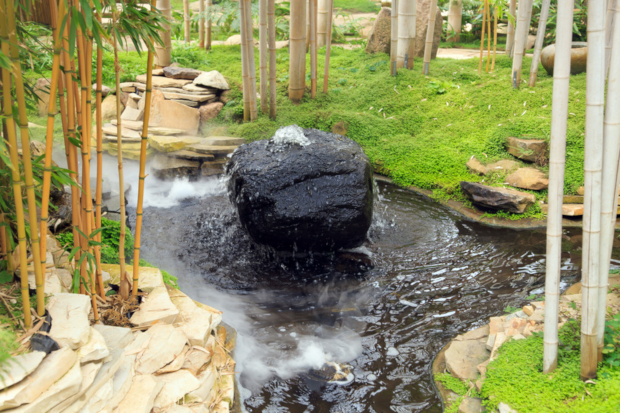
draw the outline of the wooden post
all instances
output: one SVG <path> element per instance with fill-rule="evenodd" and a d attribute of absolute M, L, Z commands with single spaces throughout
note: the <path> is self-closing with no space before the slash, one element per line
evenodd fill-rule
<path fill-rule="evenodd" d="M 508 24 L 506 42 L 506 46 L 505 51 L 511 54 L 514 41 L 514 36 L 515 28 L 513 22 L 509 17 Z M 512 18 L 516 20 L 516 6 L 517 0 L 509 0 L 509 13 Z"/>
<path fill-rule="evenodd" d="M 398 0 L 392 0 L 391 15 L 391 37 L 390 60 L 390 69 L 392 76 L 396 76 L 397 49 L 398 47 Z"/>
<path fill-rule="evenodd" d="M 535 44 L 533 57 L 531 66 L 528 87 L 534 87 L 536 83 L 541 51 L 544 40 L 546 29 L 546 25 L 549 13 L 550 4 L 550 0 L 543 0 L 539 19 L 539 24 L 537 32 L 537 36 Z"/>
<path fill-rule="evenodd" d="M 398 37 L 399 35 L 398 44 L 397 67 L 398 69 L 404 67 L 412 70 L 413 66 L 415 53 L 416 20 L 417 0 L 402 0 L 399 2 Z"/>
<path fill-rule="evenodd" d="M 333 21 L 333 0 L 329 0 L 328 9 L 328 26 L 327 39 L 325 61 L 324 74 L 323 93 L 328 93 L 329 71 L 331 50 L 332 31 Z"/>
<path fill-rule="evenodd" d="M 609 76 L 607 90 L 607 97 L 604 123 L 603 164 L 601 218 L 600 270 L 597 317 L 597 351 L 599 362 L 602 357 L 602 353 L 606 312 L 607 308 L 608 277 L 613 241 L 615 232 L 618 192 L 620 172 L 619 164 L 620 140 L 620 89 L 620 27 L 614 25 L 611 37 L 606 39 L 606 45 L 612 43 L 610 57 Z M 614 4 L 614 20 L 618 20 L 620 16 L 620 10 L 617 6 L 617 2 L 612 0 Z"/>
<path fill-rule="evenodd" d="M 434 31 L 436 16 L 437 0 L 431 0 L 430 7 L 429 16 L 429 20 L 426 37 L 426 41 L 424 55 L 424 74 L 428 76 L 432 52 Z"/>
<path fill-rule="evenodd" d="M 456 33 L 452 36 L 448 36 L 447 39 L 448 42 L 458 43 L 460 40 L 460 36 L 462 24 L 462 0 L 450 0 L 449 6 L 448 17 L 448 23 L 447 30 Z"/>
<path fill-rule="evenodd" d="M 561 262 L 562 212 L 566 145 L 566 135 L 567 125 L 572 33 L 574 0 L 558 2 L 556 50 L 553 88 L 550 151 L 548 200 L 549 204 L 547 220 L 547 242 L 546 265 L 545 299 L 544 342 L 543 373 L 551 373 L 557 366 L 558 340 L 559 287 Z"/>
<path fill-rule="evenodd" d="M 184 16 L 184 28 L 185 44 L 188 45 L 191 43 L 191 30 L 190 13 L 189 0 L 183 0 Z"/>
<path fill-rule="evenodd" d="M 268 0 L 268 14 L 269 48 L 269 114 L 271 119 L 275 121 L 277 114 L 277 96 L 276 73 L 276 40 L 275 17 L 275 0 Z"/>
<path fill-rule="evenodd" d="M 603 132 L 605 93 L 605 26 L 606 4 L 603 0 L 589 3 L 588 10 L 588 52 L 586 74 L 586 106 L 584 184 L 585 189 L 584 200 L 582 261 L 582 305 L 581 340 L 581 379 L 586 380 L 596 378 L 598 360 L 597 355 L 597 319 L 600 270 L 601 196 L 601 186 L 603 155 Z"/>
<path fill-rule="evenodd" d="M 311 81 L 311 98 L 316 98 L 317 80 L 317 61 L 316 32 L 316 0 L 309 0 L 310 22 L 310 39 Z"/>
<path fill-rule="evenodd" d="M 263 113 L 268 113 L 269 109 L 268 98 L 268 78 L 267 65 L 268 45 L 267 8 L 267 0 L 259 0 L 259 63 L 260 85 L 260 105 Z"/>
<path fill-rule="evenodd" d="M 305 80 L 306 54 L 305 50 L 306 46 L 306 0 L 291 0 L 290 7 L 290 49 L 289 72 L 289 97 L 293 102 L 298 102 L 303 98 L 305 90 Z"/>

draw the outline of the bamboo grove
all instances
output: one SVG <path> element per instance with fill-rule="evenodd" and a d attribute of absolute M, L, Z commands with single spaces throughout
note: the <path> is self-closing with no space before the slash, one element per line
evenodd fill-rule
<path fill-rule="evenodd" d="M 140 44 L 146 45 L 148 55 L 146 109 L 141 147 L 139 197 L 144 196 L 146 145 L 154 46 L 161 43 L 159 32 L 165 21 L 156 9 L 154 0 L 149 7 L 131 1 L 119 4 L 97 0 L 50 0 L 53 54 L 43 167 L 34 165 L 31 157 L 27 113 L 27 92 L 22 75 L 19 32 L 15 16 L 15 4 L 9 0 L 0 0 L 0 27 L 2 84 L 3 138 L 0 148 L 1 165 L 11 170 L 13 203 L 2 201 L 2 220 L 0 224 L 0 237 L 2 252 L 10 272 L 21 269 L 21 287 L 25 328 L 32 327 L 27 271 L 32 268 L 36 276 L 36 314 L 40 317 L 45 314 L 44 291 L 46 267 L 47 236 L 52 179 L 57 184 L 69 184 L 71 189 L 71 224 L 74 242 L 68 260 L 74 260 L 72 291 L 90 295 L 95 321 L 98 320 L 97 303 L 105 299 L 101 267 L 102 195 L 102 66 L 104 49 L 114 49 L 117 99 L 120 99 L 118 50 L 125 42 L 132 42 L 140 52 Z M 138 203 L 133 279 L 129 280 L 124 263 L 124 200 L 121 201 L 123 215 L 119 255 L 121 259 L 121 294 L 125 300 L 135 298 L 137 293 L 142 203 L 142 198 Z M 55 120 L 58 114 L 62 125 L 67 170 L 53 166 L 52 159 Z M 120 193 L 123 197 L 123 161 L 121 156 L 120 113 L 118 109 L 118 140 Z M 92 162 L 96 162 L 96 188 L 91 188 L 90 171 Z M 42 168 L 41 176 L 33 176 L 33 167 Z M 95 84 L 94 119 L 91 92 Z M 21 141 L 21 156 L 18 152 L 18 134 Z M 40 202 L 40 220 L 37 215 L 37 202 Z M 15 252 L 19 258 L 13 263 Z"/>

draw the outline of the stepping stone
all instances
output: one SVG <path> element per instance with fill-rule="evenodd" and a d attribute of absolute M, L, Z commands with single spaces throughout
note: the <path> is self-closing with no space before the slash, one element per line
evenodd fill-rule
<path fill-rule="evenodd" d="M 153 325 L 157 323 L 162 323 L 171 324 L 175 322 L 179 313 L 177 309 L 171 302 L 165 287 L 160 286 L 151 291 L 144 302 L 140 306 L 139 310 L 134 313 L 130 320 L 131 324 L 140 327 L 144 327 Z M 155 372 L 156 369 L 151 372 Z M 168 362 L 172 360 L 171 358 Z"/>
<path fill-rule="evenodd" d="M 510 154 L 523 161 L 530 162 L 535 162 L 539 159 L 546 157 L 547 151 L 547 142 L 543 140 L 520 139 L 515 137 L 509 137 L 506 141 L 506 149 Z"/>
<path fill-rule="evenodd" d="M 2 380 L 0 380 L 0 391 L 19 382 L 34 371 L 40 364 L 46 354 L 45 352 L 35 351 L 34 352 L 18 355 L 7 360 L 3 366 L 2 376 Z"/>
<path fill-rule="evenodd" d="M 539 190 L 548 189 L 549 181 L 545 173 L 535 168 L 519 168 L 518 170 L 509 175 L 506 179 L 506 181 L 509 185 L 524 189 L 535 190 Z"/>
<path fill-rule="evenodd" d="M 197 102 L 204 102 L 217 96 L 214 94 L 207 94 L 205 95 L 201 94 L 177 93 L 167 92 L 163 92 L 165 99 L 178 100 L 180 99 Z"/>
<path fill-rule="evenodd" d="M 468 340 L 464 341 L 453 341 L 445 353 L 446 366 L 448 371 L 454 376 L 462 380 L 470 380 L 474 381 L 478 379 L 479 375 L 477 368 L 478 365 L 489 359 L 489 352 L 486 348 L 486 343 L 479 340 Z"/>
<path fill-rule="evenodd" d="M 515 213 L 522 213 L 531 205 L 535 202 L 535 195 L 501 187 L 492 187 L 476 183 L 461 181 L 460 184 L 462 191 L 472 200 L 474 204 L 487 208 L 498 210 L 503 210 Z"/>
<path fill-rule="evenodd" d="M 65 375 L 53 384 L 35 400 L 33 402 L 23 405 L 16 409 L 9 411 L 12 413 L 35 413 L 46 412 L 63 401 L 73 396 L 79 391 L 82 381 L 82 377 L 80 364 L 77 360 Z"/>
<path fill-rule="evenodd" d="M 487 168 L 479 161 L 474 157 L 472 157 L 467 161 L 466 166 L 470 172 L 479 175 L 486 175 L 487 173 Z"/>
<path fill-rule="evenodd" d="M 160 100 L 153 105 L 151 115 L 150 125 L 162 127 L 172 128 L 185 130 L 191 134 L 196 134 L 198 130 L 200 122 L 200 118 L 198 110 L 170 100 Z"/>
<path fill-rule="evenodd" d="M 209 145 L 218 146 L 237 146 L 245 143 L 245 139 L 237 137 L 217 136 L 211 136 L 203 139 L 201 143 Z"/>
<path fill-rule="evenodd" d="M 122 121 L 123 120 L 138 121 L 142 119 L 144 114 L 144 110 L 141 110 L 136 108 L 132 108 L 128 106 L 129 107 L 126 107 L 121 116 Z"/>
<path fill-rule="evenodd" d="M 165 285 L 161 271 L 157 268 L 145 267 L 139 267 L 139 275 L 138 288 L 144 292 L 148 293 L 152 291 L 156 288 L 165 286 Z M 120 265 L 116 264 L 105 264 L 101 264 L 102 271 L 107 271 L 110 275 L 109 283 L 119 285 L 120 283 Z M 129 274 L 130 283 L 133 284 L 133 266 L 127 266 L 125 271 Z"/>
<path fill-rule="evenodd" d="M 156 398 L 153 405 L 154 408 L 163 408 L 172 405 L 187 394 L 197 389 L 201 386 L 201 382 L 191 373 L 185 370 L 181 370 L 176 372 L 160 375 L 157 378 L 164 384 L 160 392 Z"/>
<path fill-rule="evenodd" d="M 226 155 L 232 153 L 239 146 L 224 146 L 207 144 L 203 143 L 188 145 L 186 149 L 200 153 L 210 154 L 217 155 Z"/>
<path fill-rule="evenodd" d="M 584 208 L 583 204 L 562 204 L 562 216 L 583 216 Z M 544 213 L 548 213 L 548 204 L 541 204 L 541 209 Z M 620 207 L 617 211 L 620 212 Z"/>
<path fill-rule="evenodd" d="M 134 93 L 136 89 L 136 84 L 133 82 L 122 82 L 124 83 L 120 83 L 120 88 L 122 92 L 130 93 Z"/>
<path fill-rule="evenodd" d="M 86 345 L 83 346 L 78 349 L 78 355 L 82 364 L 94 361 L 98 361 L 107 357 L 108 357 L 110 353 L 107 346 L 104 338 L 99 331 L 91 327 L 89 340 Z"/>
<path fill-rule="evenodd" d="M 168 152 L 167 151 L 166 156 L 177 158 L 190 160 L 197 161 L 214 161 L 214 156 L 210 154 L 203 154 L 191 151 L 185 150 L 178 150 L 180 151 Z"/>
<path fill-rule="evenodd" d="M 566 204 L 583 204 L 584 202 L 584 196 L 580 195 L 564 195 L 563 198 L 563 203 Z M 618 200 L 618 205 L 620 205 L 620 197 Z"/>
<path fill-rule="evenodd" d="M 139 132 L 126 128 L 122 126 L 121 129 L 121 136 L 123 143 L 127 139 L 131 141 L 140 140 L 141 136 Z M 104 134 L 115 137 L 113 139 L 115 142 L 117 139 L 117 126 L 108 126 L 110 127 L 103 126 L 102 130 Z M 138 122 L 136 121 L 130 121 L 133 122 Z M 113 123 L 116 125 L 116 122 Z M 121 125 L 123 125 L 123 121 Z"/>
<path fill-rule="evenodd" d="M 226 80 L 223 75 L 217 71 L 212 71 L 203 73 L 192 81 L 196 85 L 213 88 L 221 90 L 229 90 L 230 88 Z"/>
<path fill-rule="evenodd" d="M 0 392 L 0 411 L 21 406 L 21 405 L 34 402 L 38 398 L 69 371 L 73 367 L 77 364 L 79 370 L 79 363 L 77 363 L 77 354 L 67 346 L 49 354 L 35 370 L 32 374 L 18 383 Z"/>
<path fill-rule="evenodd" d="M 494 163 L 488 164 L 485 169 L 487 170 L 486 175 L 489 175 L 495 172 L 510 173 L 519 168 L 519 163 L 512 160 L 505 159 Z"/>
<path fill-rule="evenodd" d="M 218 89 L 201 86 L 193 83 L 192 83 L 185 85 L 182 89 L 187 93 L 209 94 L 216 94 L 220 92 Z"/>
<path fill-rule="evenodd" d="M 212 313 L 206 311 L 198 307 L 193 300 L 179 290 L 171 289 L 169 292 L 170 299 L 179 311 L 179 316 L 176 322 L 177 328 L 184 332 L 188 339 L 190 345 L 204 347 L 205 344 L 212 330 L 211 326 L 212 322 Z"/>
<path fill-rule="evenodd" d="M 148 130 L 149 136 L 150 134 L 159 135 L 177 135 L 185 133 L 183 130 L 179 129 L 161 127 L 153 126 L 149 126 Z M 130 129 L 137 132 L 140 137 L 142 132 L 143 125 L 143 121 L 122 121 L 122 127 L 125 128 Z M 113 126 L 117 125 L 117 121 L 112 119 L 111 123 Z"/>
<path fill-rule="evenodd" d="M 159 154 L 152 163 L 151 170 L 155 177 L 162 180 L 172 180 L 181 177 L 188 177 L 195 178 L 200 173 L 200 162 L 185 159 L 169 157 L 161 154 Z"/>
<path fill-rule="evenodd" d="M 134 377 L 132 384 L 127 394 L 118 407 L 115 413 L 150 413 L 153 407 L 154 401 L 163 386 L 164 385 L 153 376 L 149 375 L 139 375 Z"/>
<path fill-rule="evenodd" d="M 182 352 L 187 342 L 187 337 L 180 331 L 169 324 L 162 322 L 152 327 L 148 332 L 151 335 L 147 346 L 142 353 L 138 354 L 136 362 L 136 372 L 139 374 L 152 374 L 171 362 Z M 164 304 L 159 302 L 160 307 Z M 141 309 L 145 305 L 142 304 Z"/>
<path fill-rule="evenodd" d="M 154 76 L 152 78 L 152 87 L 175 87 L 182 88 L 183 86 L 192 82 L 191 80 L 179 79 L 171 79 L 166 77 Z M 136 78 L 136 82 L 143 84 L 145 89 L 146 85 L 146 75 L 138 75 Z M 139 88 L 141 86 L 135 85 Z"/>
<path fill-rule="evenodd" d="M 141 148 L 141 140 L 138 142 L 132 141 L 128 141 L 123 139 L 121 144 L 123 152 L 128 151 L 140 152 Z M 117 152 L 118 144 L 117 146 L 116 137 L 114 137 L 114 140 L 104 143 L 101 149 L 109 151 L 111 150 Z M 147 149 L 150 147 L 147 141 Z M 108 137 L 107 134 L 103 136 Z"/>
<path fill-rule="evenodd" d="M 171 99 L 171 101 L 179 103 L 192 108 L 198 108 L 199 106 L 199 102 L 194 101 L 190 100 L 180 99 Z"/>
<path fill-rule="evenodd" d="M 203 162 L 201 166 L 201 176 L 210 176 L 217 175 L 221 174 L 225 172 L 225 166 L 227 162 L 227 159 L 218 159 L 212 162 L 208 161 Z"/>
<path fill-rule="evenodd" d="M 157 69 L 152 69 L 152 76 L 164 76 L 164 70 L 161 68 Z"/>
<path fill-rule="evenodd" d="M 92 327 L 95 329 L 101 334 L 105 341 L 107 347 L 111 350 L 119 348 L 123 349 L 129 345 L 134 339 L 131 329 L 123 327 L 108 326 L 100 324 L 96 324 Z"/>
<path fill-rule="evenodd" d="M 203 72 L 199 70 L 189 68 L 175 67 L 168 66 L 168 67 L 163 68 L 164 75 L 168 78 L 177 79 L 183 79 L 192 80 L 199 76 Z"/>
<path fill-rule="evenodd" d="M 62 293 L 51 297 L 46 307 L 52 318 L 52 325 L 49 336 L 57 342 L 60 347 L 68 347 L 75 349 L 81 347 L 87 343 L 90 335 L 90 323 L 88 318 L 91 308 L 91 303 L 90 298 L 86 295 Z"/>

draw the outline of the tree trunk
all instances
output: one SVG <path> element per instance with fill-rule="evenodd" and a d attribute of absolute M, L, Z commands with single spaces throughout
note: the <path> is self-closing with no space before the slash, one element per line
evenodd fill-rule
<path fill-rule="evenodd" d="M 546 269 L 545 294 L 544 346 L 543 373 L 549 373 L 557 367 L 558 339 L 559 288 L 561 263 L 562 219 L 562 210 L 565 166 L 567 120 L 568 112 L 568 101 L 574 0 L 558 2 L 556 38 L 556 47 L 553 89 L 550 147 L 549 179 L 548 200 Z"/>
<path fill-rule="evenodd" d="M 398 37 L 397 68 L 405 67 L 409 69 L 413 68 L 414 57 L 415 53 L 416 19 L 417 0 L 401 0 L 399 2 Z"/>
<path fill-rule="evenodd" d="M 447 36 L 447 41 L 450 42 L 456 43 L 460 41 L 460 37 L 462 21 L 462 0 L 450 0 L 449 10 L 448 15 L 448 24 L 447 28 L 448 34 L 453 33 L 455 34 Z"/>
<path fill-rule="evenodd" d="M 306 0 L 291 0 L 290 7 L 290 49 L 289 72 L 289 98 L 296 103 L 302 99 L 305 91 L 306 46 Z"/>
<path fill-rule="evenodd" d="M 426 37 L 426 41 L 424 55 L 424 74 L 428 76 L 431 57 L 432 51 L 434 30 L 436 17 L 437 0 L 431 0 L 429 15 L 429 20 Z"/>
<path fill-rule="evenodd" d="M 157 65 L 160 67 L 164 67 L 168 66 L 172 63 L 171 58 L 171 34 L 170 25 L 168 24 L 163 26 L 160 35 L 163 41 L 163 45 L 155 44 L 155 50 L 157 58 Z M 157 0 L 157 8 L 168 21 L 172 21 L 171 12 L 170 0 Z"/>
<path fill-rule="evenodd" d="M 549 13 L 550 4 L 550 0 L 543 0 L 539 19 L 539 23 L 532 62 L 530 72 L 529 82 L 528 87 L 534 87 L 536 83 L 541 51 L 544 40 L 546 29 L 546 25 Z"/>
<path fill-rule="evenodd" d="M 520 87 L 523 56 L 525 47 L 524 44 L 525 36 L 524 34 L 527 29 L 527 7 L 532 4 L 527 0 L 521 0 L 519 4 L 518 17 L 515 39 L 514 56 L 512 68 L 512 82 L 513 88 L 517 89 Z"/>

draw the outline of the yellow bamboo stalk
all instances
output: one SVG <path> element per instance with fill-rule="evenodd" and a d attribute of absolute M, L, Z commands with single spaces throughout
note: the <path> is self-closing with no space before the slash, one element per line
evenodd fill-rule
<path fill-rule="evenodd" d="M 260 106 L 263 113 L 268 113 L 268 68 L 267 70 L 268 62 L 268 45 L 267 4 L 267 0 L 259 0 L 259 64 L 260 86 Z"/>
<path fill-rule="evenodd" d="M 291 0 L 290 7 L 290 42 L 289 77 L 289 98 L 294 102 L 299 102 L 303 97 L 305 90 L 305 82 L 306 52 L 305 48 L 306 42 L 306 15 L 306 6 L 304 0 Z"/>
<path fill-rule="evenodd" d="M 316 35 L 316 0 L 309 0 L 309 8 L 310 30 L 310 37 L 309 41 L 310 47 L 310 56 L 311 64 L 310 62 L 311 72 L 311 98 L 316 98 L 317 80 L 317 58 Z"/>
<path fill-rule="evenodd" d="M 103 167 L 102 164 L 102 106 L 102 59 L 103 51 L 101 47 L 97 47 L 97 51 L 96 96 L 96 106 L 95 119 L 97 127 L 96 134 L 97 172 L 96 186 L 95 221 L 95 230 L 101 229 L 101 224 L 102 214 L 101 210 L 102 204 L 102 183 L 103 179 L 102 172 Z M 95 257 L 97 269 L 97 284 L 100 297 L 105 299 L 105 294 L 101 266 L 101 246 L 95 246 Z M 101 232 L 96 235 L 96 242 L 101 242 Z"/>
<path fill-rule="evenodd" d="M 36 201 L 32 168 L 32 162 L 30 150 L 30 143 L 23 80 L 19 54 L 17 34 L 15 24 L 15 19 L 7 18 L 9 45 L 13 75 L 17 101 L 19 118 L 19 124 L 22 146 L 22 159 L 24 170 L 27 197 L 29 220 L 31 227 L 30 235 L 36 284 L 37 296 L 37 314 L 42 317 L 45 314 L 44 277 L 41 266 L 41 256 L 40 241 L 38 229 L 37 206 Z M 7 16 L 14 16 L 14 6 L 12 1 L 6 1 L 6 10 Z M 27 279 L 27 268 L 22 266 L 22 272 Z"/>
<path fill-rule="evenodd" d="M 258 116 L 257 102 L 256 73 L 256 64 L 254 54 L 253 22 L 251 8 L 251 0 L 244 0 L 245 4 L 246 44 L 249 67 L 248 77 L 250 84 L 250 94 L 249 98 L 250 106 L 250 120 L 255 121 Z"/>
<path fill-rule="evenodd" d="M 189 0 L 183 0 L 184 18 L 184 27 L 185 45 L 189 45 L 191 41 L 191 30 L 190 13 Z"/>
<path fill-rule="evenodd" d="M 488 34 L 487 39 L 487 58 L 486 71 L 488 74 L 489 70 L 490 63 L 491 55 L 490 57 L 491 41 L 491 21 L 490 6 L 491 5 L 487 4 L 487 30 Z"/>
<path fill-rule="evenodd" d="M 328 28 L 326 42 L 326 46 L 325 63 L 324 72 L 323 93 L 327 93 L 328 89 L 329 75 L 330 60 L 331 52 L 332 30 L 333 26 L 333 0 L 329 0 L 328 9 L 328 22 L 327 20 Z M 392 46 L 394 43 L 392 40 Z"/>
<path fill-rule="evenodd" d="M 493 72 L 495 64 L 496 59 L 497 41 L 497 33 L 498 13 L 498 9 L 497 6 L 494 10 L 494 38 L 493 55 L 491 67 L 491 73 Z"/>
<path fill-rule="evenodd" d="M 205 17 L 204 19 L 205 11 L 205 0 L 199 0 L 199 46 L 200 48 L 204 48 L 205 30 Z"/>
<path fill-rule="evenodd" d="M 28 330 L 32 325 L 32 318 L 30 310 L 29 291 L 29 286 L 27 274 L 27 267 L 28 263 L 25 224 L 23 206 L 21 178 L 19 171 L 19 163 L 17 149 L 17 141 L 15 131 L 15 125 L 12 112 L 11 97 L 11 76 L 8 70 L 2 68 L 3 107 L 8 141 L 7 141 L 12 167 L 12 181 L 15 204 L 18 238 L 20 253 L 20 260 L 19 264 L 22 270 L 21 283 L 21 292 L 25 326 Z M 2 52 L 9 57 L 9 43 L 6 20 L 6 8 L 4 0 L 0 1 L 0 32 Z"/>
<path fill-rule="evenodd" d="M 276 73 L 276 48 L 275 44 L 276 40 L 275 17 L 275 0 L 268 0 L 268 10 L 269 54 L 269 113 L 271 119 L 275 120 L 277 113 L 276 102 L 277 104 Z"/>
<path fill-rule="evenodd" d="M 240 29 L 241 43 L 242 73 L 243 89 L 244 118 L 244 121 L 250 121 L 250 97 L 249 74 L 249 66 L 247 54 L 246 39 L 245 30 L 246 32 L 245 21 L 245 1 L 241 0 L 239 2 Z"/>
<path fill-rule="evenodd" d="M 207 50 L 211 50 L 212 42 L 212 20 L 210 16 L 210 15 L 212 8 L 212 0 L 207 0 L 207 4 L 206 7 L 208 15 L 207 14 L 206 31 L 206 40 L 205 49 Z"/>
<path fill-rule="evenodd" d="M 484 45 L 485 33 L 485 27 L 486 11 L 488 6 L 488 2 L 489 1 L 485 0 L 483 12 L 482 29 L 480 48 L 479 67 L 478 73 L 480 75 L 482 71 Z"/>
<path fill-rule="evenodd" d="M 65 3 L 61 0 L 58 13 L 57 13 L 55 0 L 51 0 L 50 3 L 52 14 L 52 21 L 55 22 L 53 29 L 54 52 L 52 67 L 52 78 L 50 86 L 50 96 L 48 110 L 48 114 L 46 136 L 46 143 L 42 192 L 41 199 L 41 213 L 40 230 L 41 238 L 40 242 L 41 258 L 41 270 L 44 275 L 47 264 L 46 260 L 47 254 L 47 230 L 49 214 L 49 200 L 51 180 L 51 166 L 53 146 L 53 138 L 54 120 L 57 113 L 56 102 L 56 98 L 59 86 L 58 82 L 60 74 L 60 55 L 62 47 L 58 29 L 65 14 Z"/>
<path fill-rule="evenodd" d="M 117 153 L 119 181 L 119 187 L 121 214 L 121 218 L 119 246 L 119 257 L 121 285 L 120 289 L 122 298 L 126 300 L 129 298 L 130 288 L 129 278 L 126 272 L 125 254 L 124 252 L 126 231 L 125 230 L 126 216 L 125 205 L 123 169 L 121 125 L 121 105 L 120 98 L 121 94 L 120 85 L 120 66 L 118 58 L 118 44 L 115 32 L 113 33 L 113 41 L 115 65 L 116 90 L 117 130 Z M 113 12 L 113 19 L 115 25 L 116 23 L 116 12 Z M 144 123 L 148 128 L 148 123 Z"/>
<path fill-rule="evenodd" d="M 148 125 L 150 116 L 151 100 L 152 77 L 153 59 L 153 54 L 149 49 L 147 57 L 147 78 L 145 96 L 145 109 L 141 139 L 140 161 L 139 170 L 139 180 L 138 197 L 136 211 L 136 221 L 134 241 L 133 270 L 133 279 L 132 298 L 137 296 L 139 281 L 139 266 L 143 209 L 144 187 L 146 175 L 145 172 L 146 156 L 148 137 Z M 152 0 L 153 6 L 156 0 Z"/>

